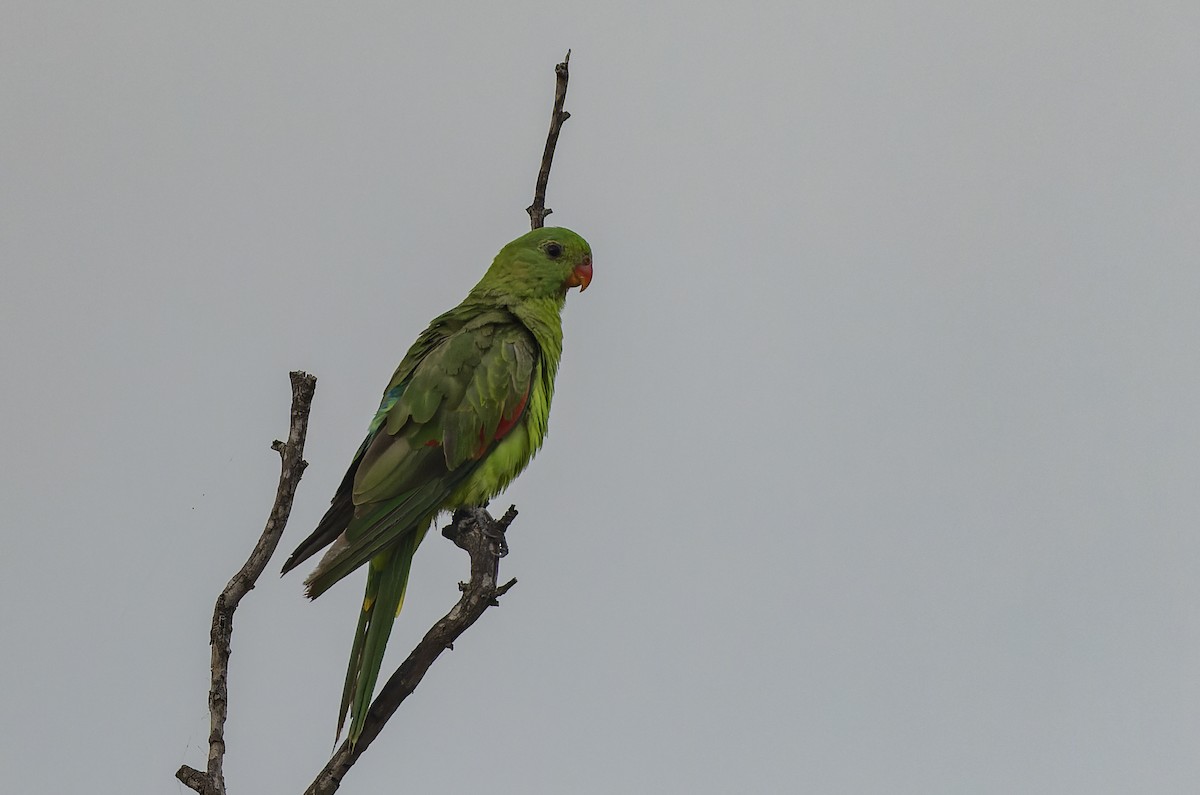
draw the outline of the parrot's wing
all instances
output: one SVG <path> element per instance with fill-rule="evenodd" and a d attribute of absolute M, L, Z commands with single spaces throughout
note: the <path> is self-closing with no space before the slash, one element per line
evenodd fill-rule
<path fill-rule="evenodd" d="M 293 552 L 282 568 L 282 574 L 286 574 L 341 537 L 355 514 L 355 506 L 352 498 L 354 481 L 364 455 L 386 421 L 388 412 L 397 402 L 407 386 L 415 368 L 434 350 L 464 325 L 457 308 L 435 319 L 426 330 L 420 334 L 398 366 L 384 394 L 379 407 L 368 429 L 367 436 L 359 447 L 331 501 L 331 505 L 314 530 Z"/>
<path fill-rule="evenodd" d="M 315 597 L 406 533 L 425 530 L 424 526 L 500 439 L 507 435 L 519 422 L 525 410 L 536 369 L 538 350 L 536 343 L 526 328 L 505 312 L 490 312 L 464 325 L 426 353 L 406 378 L 389 389 L 368 437 L 330 510 L 342 503 L 353 510 L 344 533 L 345 545 L 327 557 L 308 579 L 310 597 Z"/>

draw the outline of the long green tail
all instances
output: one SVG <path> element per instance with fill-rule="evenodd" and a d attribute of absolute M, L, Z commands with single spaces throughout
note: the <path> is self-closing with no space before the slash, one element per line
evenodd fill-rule
<path fill-rule="evenodd" d="M 370 560 L 365 598 L 352 647 L 339 713 L 337 736 L 341 735 L 348 712 L 350 716 L 349 742 L 354 745 L 362 731 L 380 671 L 385 649 L 395 618 L 402 608 L 413 557 L 427 530 L 426 526 L 407 534 L 393 546 Z"/>

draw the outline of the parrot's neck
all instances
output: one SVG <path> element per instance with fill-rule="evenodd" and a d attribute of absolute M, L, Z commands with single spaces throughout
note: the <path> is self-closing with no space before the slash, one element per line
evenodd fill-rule
<path fill-rule="evenodd" d="M 508 310 L 525 325 L 533 335 L 542 351 L 544 359 L 554 362 L 555 368 L 562 354 L 563 336 L 561 316 L 565 301 L 565 295 L 546 298 L 526 299 L 509 305 Z"/>

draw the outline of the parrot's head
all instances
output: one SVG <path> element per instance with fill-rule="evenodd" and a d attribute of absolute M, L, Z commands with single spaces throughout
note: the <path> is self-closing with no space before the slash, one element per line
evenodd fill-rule
<path fill-rule="evenodd" d="M 592 278 L 592 262 L 590 245 L 581 237 L 569 229 L 551 227 L 534 230 L 510 242 L 499 253 L 476 289 L 482 288 L 488 292 L 500 292 L 519 299 L 562 297 L 570 287 L 587 288 Z"/>

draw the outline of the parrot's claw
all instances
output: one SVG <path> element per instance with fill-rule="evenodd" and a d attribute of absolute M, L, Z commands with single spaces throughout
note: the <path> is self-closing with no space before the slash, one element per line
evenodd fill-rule
<path fill-rule="evenodd" d="M 508 514 L 500 521 L 495 520 L 488 512 L 485 506 L 467 508 L 459 508 L 453 512 L 451 524 L 442 529 L 443 536 L 458 543 L 458 538 L 463 523 L 469 521 L 474 523 L 484 537 L 494 543 L 496 557 L 505 557 L 509 551 L 504 532 L 511 521 Z M 509 510 L 515 517 L 515 511 Z"/>
<path fill-rule="evenodd" d="M 488 512 L 485 507 L 471 508 L 471 515 L 484 536 L 495 544 L 495 553 L 497 557 L 505 557 L 509 551 L 504 530 Z"/>

